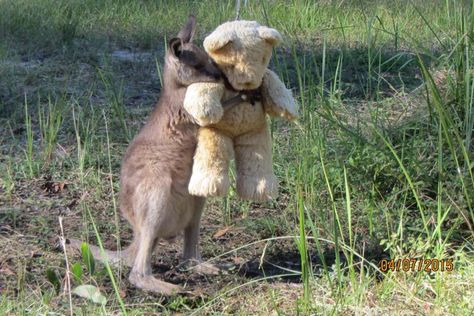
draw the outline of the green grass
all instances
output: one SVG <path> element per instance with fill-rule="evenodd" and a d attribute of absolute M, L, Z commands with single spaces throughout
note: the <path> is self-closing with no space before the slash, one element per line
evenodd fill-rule
<path fill-rule="evenodd" d="M 69 266 L 82 267 L 81 277 L 71 276 L 72 288 L 82 284 L 94 285 L 107 299 L 105 306 L 97 305 L 73 295 L 71 303 L 75 314 L 147 313 L 320 315 L 393 314 L 469 315 L 474 308 L 474 193 L 473 158 L 474 95 L 473 66 L 474 8 L 471 2 L 454 0 L 412 1 L 255 1 L 249 0 L 247 7 L 242 0 L 242 19 L 254 19 L 279 29 L 284 35 L 284 43 L 276 50 L 271 65 L 294 92 L 302 111 L 297 125 L 273 120 L 274 168 L 281 182 L 280 197 L 271 203 L 257 204 L 238 200 L 233 189 L 227 198 L 208 202 L 202 226 L 203 258 L 240 265 L 246 276 L 234 269 L 229 275 L 207 278 L 172 271 L 179 258 L 179 243 L 162 246 L 156 269 L 159 276 L 201 291 L 201 295 L 164 298 L 134 289 L 127 281 L 127 268 L 98 265 L 93 273 L 78 256 L 68 252 Z M 81 238 L 109 249 L 123 247 L 131 238 L 131 230 L 119 216 L 117 202 L 120 161 L 129 142 L 143 124 L 160 92 L 165 38 L 173 36 L 190 11 L 198 15 L 198 42 L 217 25 L 235 16 L 235 1 L 21 1 L 0 0 L 0 250 L 0 314 L 45 314 L 49 312 L 70 313 L 69 294 L 63 279 L 67 272 L 64 254 L 56 249 L 55 237 L 61 235 L 57 217 L 62 216 L 65 237 Z M 405 258 L 453 260 L 454 272 L 380 272 L 379 260 Z M 53 273 L 58 276 L 61 291 L 57 291 Z"/>

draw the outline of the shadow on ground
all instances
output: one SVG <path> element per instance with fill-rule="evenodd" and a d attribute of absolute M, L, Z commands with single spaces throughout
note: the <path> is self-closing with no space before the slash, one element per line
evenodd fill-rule
<path fill-rule="evenodd" d="M 301 262 L 301 256 L 297 249 L 292 251 L 288 250 L 278 251 L 268 255 L 264 256 L 264 258 L 256 257 L 248 261 L 239 268 L 238 275 L 248 278 L 268 278 L 269 282 L 282 280 L 293 283 L 302 283 L 300 271 L 302 271 Z M 324 262 L 327 267 L 329 272 L 333 271 L 332 267 L 336 260 L 336 254 L 333 249 L 325 249 L 321 257 L 315 252 L 309 254 L 308 259 L 310 265 L 313 271 L 316 276 L 321 276 L 324 268 Z M 364 258 L 367 261 L 377 265 L 380 260 L 389 256 L 381 247 L 377 247 L 365 253 Z M 343 266 L 346 267 L 348 262 L 343 252 L 339 252 L 339 259 Z M 356 270 L 360 270 L 360 259 L 355 256 L 354 262 L 359 264 L 355 264 Z M 367 266 L 367 262 L 363 263 Z"/>

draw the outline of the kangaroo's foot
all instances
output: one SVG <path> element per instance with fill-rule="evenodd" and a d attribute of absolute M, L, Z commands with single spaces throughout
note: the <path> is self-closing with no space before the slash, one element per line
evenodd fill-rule
<path fill-rule="evenodd" d="M 137 273 L 131 272 L 129 277 L 129 281 L 135 286 L 143 290 L 157 293 L 169 296 L 177 294 L 183 291 L 180 286 L 174 284 L 159 280 L 151 275 L 141 275 Z"/>

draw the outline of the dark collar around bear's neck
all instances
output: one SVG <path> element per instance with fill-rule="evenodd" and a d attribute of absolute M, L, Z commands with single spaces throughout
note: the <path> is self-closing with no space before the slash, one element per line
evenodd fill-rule
<path fill-rule="evenodd" d="M 232 86 L 227 77 L 222 73 L 223 80 L 226 88 L 230 90 L 238 93 L 237 95 L 226 100 L 222 102 L 222 106 L 227 109 L 233 106 L 242 102 L 247 102 L 253 105 L 257 102 L 261 101 L 261 84 L 258 88 L 250 90 L 237 90 Z"/>

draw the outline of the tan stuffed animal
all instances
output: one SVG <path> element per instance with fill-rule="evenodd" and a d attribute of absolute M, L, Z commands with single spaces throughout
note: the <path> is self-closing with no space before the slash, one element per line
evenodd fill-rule
<path fill-rule="evenodd" d="M 204 48 L 216 63 L 226 78 L 227 83 L 195 83 L 188 87 L 184 103 L 184 107 L 200 126 L 191 179 L 188 188 L 191 194 L 201 196 L 222 196 L 228 192 L 229 184 L 228 172 L 230 160 L 235 157 L 237 173 L 237 192 L 241 198 L 257 201 L 263 201 L 275 197 L 278 191 L 278 182 L 272 170 L 272 155 L 271 140 L 266 115 L 277 116 L 292 120 L 297 117 L 297 108 L 294 98 L 275 73 L 267 69 L 274 46 L 281 41 L 281 36 L 276 30 L 251 21 L 234 21 L 222 24 L 204 40 Z M 224 109 L 223 104 L 228 99 L 237 100 L 237 103 Z M 257 97 L 251 98 L 256 93 Z"/>

